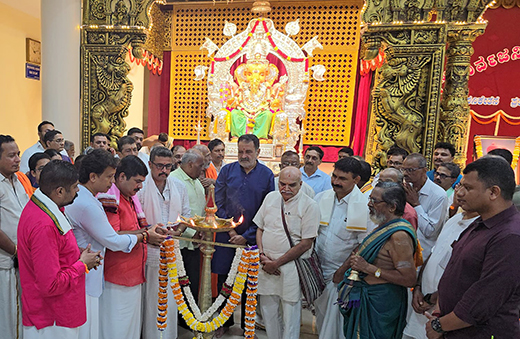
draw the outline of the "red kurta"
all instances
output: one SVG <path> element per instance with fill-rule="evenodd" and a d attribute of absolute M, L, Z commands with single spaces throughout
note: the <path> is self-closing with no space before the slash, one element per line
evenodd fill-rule
<path fill-rule="evenodd" d="M 107 249 L 104 261 L 104 272 L 105 280 L 118 285 L 127 286 L 135 286 L 145 282 L 146 246 L 142 243 L 137 243 L 130 253 L 126 253 L 118 251 L 114 252 Z M 132 200 L 127 200 L 122 194 L 116 214 L 105 210 L 110 223 L 116 232 L 123 231 L 130 231 L 139 230 L 140 227 L 136 211 Z"/>

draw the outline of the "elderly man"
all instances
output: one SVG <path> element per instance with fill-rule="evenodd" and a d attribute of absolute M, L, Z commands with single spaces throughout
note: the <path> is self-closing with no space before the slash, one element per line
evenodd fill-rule
<path fill-rule="evenodd" d="M 245 134 L 238 138 L 238 162 L 231 163 L 223 167 L 217 179 L 215 193 L 216 204 L 218 208 L 217 215 L 222 218 L 233 218 L 236 222 L 243 215 L 243 223 L 228 233 L 224 232 L 216 233 L 216 242 L 228 242 L 233 244 L 242 245 L 248 244 L 252 245 L 256 244 L 256 227 L 252 221 L 267 194 L 274 190 L 274 175 L 268 167 L 259 163 L 257 159 L 260 151 L 259 146 L 259 140 L 254 134 Z M 218 290 L 220 290 L 227 277 L 235 252 L 232 248 L 217 247 L 212 260 L 212 272 L 218 274 Z M 235 324 L 232 316 L 217 334 L 221 335 Z M 245 292 L 242 298 L 241 328 L 245 328 Z"/>
<path fill-rule="evenodd" d="M 456 194 L 462 209 L 468 212 L 475 212 L 480 215 L 460 236 L 453 245 L 453 252 L 438 286 L 438 304 L 441 313 L 434 312 L 426 325 L 428 339 L 441 338 L 520 338 L 519 314 L 520 306 L 520 239 L 520 214 L 513 205 L 511 200 L 515 189 L 515 175 L 510 165 L 501 158 L 491 157 L 484 157 L 466 166 L 461 184 Z"/>
<path fill-rule="evenodd" d="M 388 168 L 378 173 L 380 174 L 379 179 L 380 182 L 393 182 L 398 183 L 402 185 L 404 184 L 404 176 L 401 171 L 395 168 Z M 407 202 L 404 211 L 402 218 L 406 220 L 417 230 L 417 224 L 418 220 L 417 213 L 413 207 Z"/>
<path fill-rule="evenodd" d="M 2 300 L 2 305 L 0 308 L 0 333 L 7 338 L 19 338 L 19 333 L 21 333 L 21 312 L 18 308 L 20 296 L 20 292 L 18 287 L 17 254 L 17 231 L 19 219 L 24 207 L 29 200 L 29 198 L 16 174 L 19 170 L 20 166 L 20 153 L 17 145 L 14 139 L 9 135 L 0 135 L 0 248 L 0 300 Z"/>
<path fill-rule="evenodd" d="M 118 159 L 112 156 L 109 152 L 102 149 L 97 149 L 82 158 L 79 173 L 79 189 L 78 196 L 73 203 L 65 208 L 65 213 L 73 226 L 73 231 L 79 247 L 85 248 L 90 244 L 93 251 L 100 251 L 104 257 L 106 249 L 113 251 L 120 251 L 124 253 L 130 253 L 135 246 L 145 240 L 143 233 L 134 234 L 124 233 L 118 234 L 110 224 L 101 202 L 95 197 L 99 194 L 104 194 L 111 189 L 114 182 L 114 177 L 118 163 Z M 99 325 L 99 300 L 103 291 L 104 281 L 104 269 L 93 271 L 86 276 L 86 291 L 87 321 L 80 329 L 80 339 L 98 339 L 100 334 Z M 155 233 L 149 231 L 150 237 L 147 242 L 152 243 L 158 239 Z"/>
<path fill-rule="evenodd" d="M 143 189 L 138 192 L 138 196 L 141 203 L 148 222 L 152 224 L 161 223 L 165 225 L 169 222 L 175 222 L 180 215 L 189 218 L 190 214 L 189 199 L 186 187 L 180 180 L 170 175 L 173 164 L 173 156 L 171 151 L 164 147 L 154 147 L 151 152 L 149 165 L 152 171 L 146 178 Z M 157 294 L 159 290 L 158 278 L 160 250 L 157 246 L 148 244 L 147 250 L 146 273 L 146 282 L 144 286 L 143 317 L 143 326 L 142 339 L 156 339 L 158 332 L 156 325 L 157 309 Z M 169 317 L 168 328 L 162 334 L 168 338 L 177 338 L 177 317 Z M 173 302 L 170 306 L 170 314 L 175 314 L 177 306 Z M 170 288 L 168 291 L 168 299 L 172 301 L 174 297 Z M 178 229 L 172 233 L 179 236 L 184 230 Z"/>
<path fill-rule="evenodd" d="M 186 149 L 184 146 L 180 145 L 177 145 L 173 147 L 172 146 L 171 150 L 173 154 L 173 158 L 174 162 L 173 161 L 174 167 L 173 165 L 173 170 L 175 170 L 180 166 L 182 159 L 182 158 L 186 151 Z"/>
<path fill-rule="evenodd" d="M 225 146 L 224 142 L 219 139 L 212 139 L 208 144 L 208 148 L 210 149 L 211 155 L 211 166 L 213 166 L 218 174 L 223 166 L 226 164 L 224 160 L 225 156 Z"/>
<path fill-rule="evenodd" d="M 258 227 L 256 235 L 257 244 L 261 253 L 260 258 L 262 266 L 258 279 L 260 305 L 264 319 L 268 338 L 279 339 L 298 339 L 300 331 L 301 309 L 301 293 L 297 270 L 294 261 L 300 257 L 310 255 L 309 251 L 312 247 L 314 239 L 317 235 L 317 230 L 319 222 L 319 209 L 317 203 L 301 191 L 301 173 L 297 167 L 290 166 L 283 169 L 280 173 L 278 185 L 279 191 L 273 191 L 267 195 L 253 220 Z M 285 229 L 290 234 L 294 248 L 290 244 Z"/>
<path fill-rule="evenodd" d="M 193 216 L 197 215 L 200 216 L 205 216 L 205 193 L 202 185 L 198 178 L 203 170 L 204 163 L 204 159 L 201 153 L 195 149 L 190 149 L 183 155 L 181 166 L 170 175 L 179 180 L 185 185 L 189 199 L 190 215 Z M 200 251 L 194 242 L 180 241 L 180 246 L 187 274 L 191 282 L 190 287 L 195 300 L 198 300 L 198 289 L 200 277 Z M 182 236 L 192 238 L 196 235 L 196 231 L 188 227 L 184 232 Z"/>
<path fill-rule="evenodd" d="M 281 170 L 290 166 L 297 167 L 295 168 L 300 168 L 300 160 L 299 155 L 295 152 L 290 150 L 283 153 L 281 157 L 281 161 L 279 166 Z M 314 199 L 315 193 L 311 186 L 306 183 L 302 181 L 301 188 L 302 192 L 312 198 Z M 278 183 L 279 177 L 275 177 L 275 187 L 278 187 Z"/>
<path fill-rule="evenodd" d="M 404 212 L 406 197 L 403 187 L 397 183 L 389 182 L 379 182 L 371 192 L 369 200 L 370 217 L 372 221 L 378 225 L 363 241 L 354 255 L 349 258 L 348 269 L 345 273 L 343 280 L 339 286 L 339 296 L 338 301 L 341 312 L 345 318 L 344 331 L 346 338 L 366 338 L 397 339 L 402 337 L 402 333 L 406 324 L 407 304 L 407 287 L 411 287 L 415 284 L 416 274 L 413 255 L 417 244 L 416 233 L 412 226 L 401 217 Z"/>
<path fill-rule="evenodd" d="M 33 195 L 21 215 L 18 229 L 20 276 L 22 291 L 23 335 L 25 339 L 42 338 L 79 338 L 79 328 L 86 321 L 85 288 L 85 274 L 100 264 L 100 252 L 90 252 L 90 245 L 85 249 L 79 250 L 69 222 L 60 209 L 72 203 L 78 193 L 78 175 L 73 165 L 63 161 L 57 160 L 46 165 L 41 174 L 40 187 Z"/>
<path fill-rule="evenodd" d="M 331 189 L 330 177 L 324 172 L 317 167 L 321 164 L 324 153 L 320 147 L 316 146 L 312 146 L 307 148 L 304 155 L 304 166 L 300 168 L 302 173 L 302 177 L 303 181 L 310 185 L 313 189 L 316 194 L 326 190 Z"/>
<path fill-rule="evenodd" d="M 359 161 L 352 157 L 346 157 L 335 163 L 331 181 L 333 189 L 322 192 L 315 197 L 320 209 L 320 225 L 316 245 L 316 249 L 320 259 L 326 284 L 325 292 L 315 301 L 317 322 L 319 337 L 323 339 L 336 338 L 343 338 L 343 319 L 336 304 L 337 300 L 337 285 L 342 279 L 344 274 L 348 267 L 348 258 L 353 250 L 357 247 L 368 233 L 374 226 L 368 219 L 367 197 L 360 191 L 356 184 L 360 181 L 361 165 Z"/>
<path fill-rule="evenodd" d="M 448 201 L 446 193 L 441 187 L 429 180 L 426 174 L 426 160 L 422 154 L 416 153 L 411 153 L 405 160 L 401 169 L 404 175 L 405 183 L 404 187 L 408 203 L 417 211 L 418 221 L 417 235 L 423 250 L 422 255 L 425 260 L 428 257 L 445 222 L 448 208 Z"/>
<path fill-rule="evenodd" d="M 437 301 L 438 293 L 438 283 L 451 256 L 452 250 L 452 244 L 457 241 L 460 235 L 479 215 L 475 212 L 469 212 L 463 211 L 447 221 L 439 235 L 437 242 L 429 258 L 421 267 L 416 284 L 413 290 L 413 297 L 410 304 L 413 309 L 410 313 L 404 333 L 404 338 L 426 339 L 425 325 L 429 320 L 424 314 L 425 311 L 432 312 Z"/>
<path fill-rule="evenodd" d="M 199 179 L 206 191 L 206 193 L 210 185 L 214 185 L 216 181 L 217 177 L 217 173 L 215 168 L 211 166 L 212 159 L 210 150 L 207 146 L 202 144 L 194 145 L 192 149 L 199 151 L 203 155 L 204 159 L 204 163 L 203 170 L 200 175 Z"/>
<path fill-rule="evenodd" d="M 102 202 L 109 221 L 115 231 L 120 235 L 124 234 L 139 235 L 143 236 L 143 243 L 135 245 L 129 253 L 107 250 L 105 254 L 104 270 L 105 280 L 105 287 L 99 301 L 100 327 L 100 333 L 101 339 L 119 338 L 136 339 L 141 338 L 142 298 L 142 285 L 145 281 L 145 266 L 147 255 L 146 242 L 158 245 L 166 238 L 156 224 L 148 230 L 148 224 L 136 194 L 140 190 L 148 172 L 143 162 L 136 156 L 127 156 L 120 161 L 115 174 L 115 182 L 107 193 L 98 195 L 98 199 Z"/>

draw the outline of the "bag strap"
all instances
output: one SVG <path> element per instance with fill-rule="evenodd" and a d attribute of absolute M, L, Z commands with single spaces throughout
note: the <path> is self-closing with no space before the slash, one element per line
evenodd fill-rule
<path fill-rule="evenodd" d="M 288 227 L 286 222 L 284 210 L 284 205 L 283 198 L 282 196 L 281 203 L 281 214 L 283 226 L 291 248 L 294 247 L 294 244 L 288 230 Z"/>

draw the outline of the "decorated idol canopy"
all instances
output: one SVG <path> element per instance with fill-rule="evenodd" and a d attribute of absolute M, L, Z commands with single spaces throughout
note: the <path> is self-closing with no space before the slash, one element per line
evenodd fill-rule
<path fill-rule="evenodd" d="M 246 30 L 236 35 L 236 25 L 226 22 L 223 34 L 232 37 L 220 48 L 207 38 L 201 49 L 206 49 L 209 57 L 215 52 L 209 67 L 202 65 L 195 67 L 196 80 L 202 80 L 207 69 L 209 74 L 207 80 L 209 104 L 207 108 L 207 116 L 212 118 L 209 134 L 211 138 L 218 138 L 225 141 L 234 140 L 244 134 L 252 133 L 265 142 L 275 144 L 282 144 L 291 148 L 296 144 L 302 132 L 299 122 L 306 116 L 304 106 L 310 78 L 309 72 L 313 71 L 313 78 L 319 81 L 324 80 L 325 67 L 321 65 L 309 66 L 308 60 L 315 48 L 322 48 L 317 36 L 313 38 L 301 48 L 290 36 L 298 33 L 300 29 L 298 20 L 288 23 L 285 28 L 286 34 L 277 31 L 272 20 L 264 18 L 250 20 Z"/>

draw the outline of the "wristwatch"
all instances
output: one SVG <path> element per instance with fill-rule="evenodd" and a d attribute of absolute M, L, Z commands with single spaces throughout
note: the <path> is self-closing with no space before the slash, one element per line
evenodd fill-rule
<path fill-rule="evenodd" d="M 380 278 L 381 276 L 381 270 L 382 269 L 378 268 L 377 269 L 374 274 L 374 275 L 376 278 Z"/>
<path fill-rule="evenodd" d="M 442 328 L 439 318 L 436 318 L 431 321 L 431 325 L 432 329 L 438 333 L 445 333 L 445 332 Z"/>

